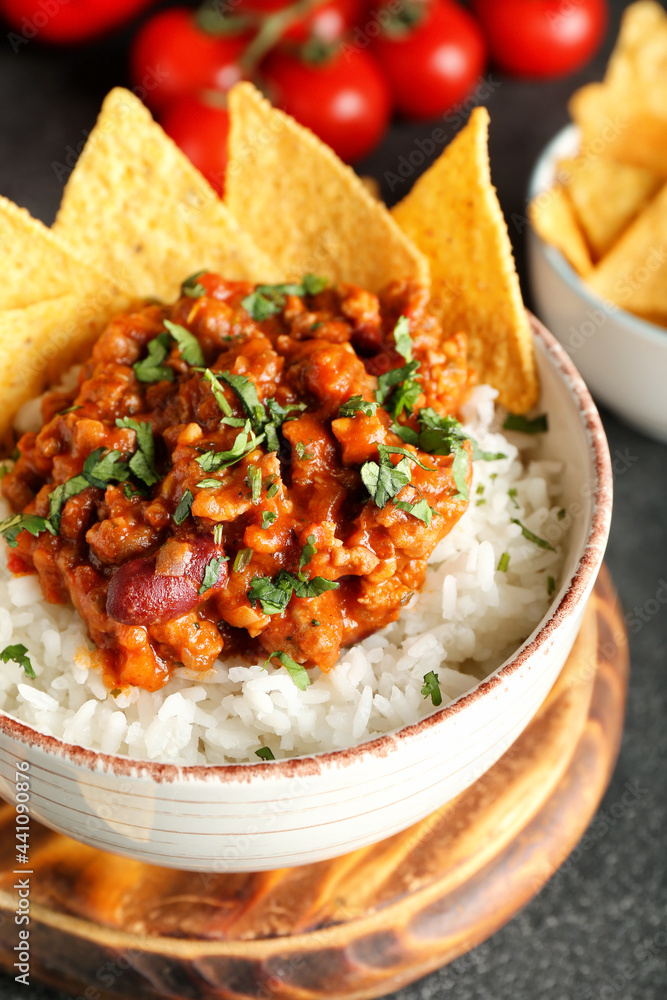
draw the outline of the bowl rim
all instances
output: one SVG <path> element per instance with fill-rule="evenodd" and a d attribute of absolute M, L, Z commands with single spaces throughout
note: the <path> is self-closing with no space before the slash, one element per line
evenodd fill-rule
<path fill-rule="evenodd" d="M 590 305 L 596 308 L 602 308 L 610 318 L 617 318 L 629 326 L 635 334 L 661 346 L 667 345 L 667 331 L 664 327 L 631 313 L 616 304 L 597 295 L 576 271 L 558 248 L 546 242 L 536 231 L 531 223 L 530 234 L 538 243 L 553 268 L 566 283 Z M 556 151 L 566 138 L 579 139 L 581 131 L 576 124 L 570 123 L 558 131 L 543 148 L 532 168 L 528 184 L 527 195 L 528 204 L 547 189 L 537 180 L 553 159 L 555 167 L 555 157 Z M 550 173 L 555 178 L 555 170 Z"/>
<path fill-rule="evenodd" d="M 562 346 L 535 316 L 527 311 L 532 331 L 576 405 L 588 442 L 588 454 L 594 478 L 591 500 L 590 525 L 580 555 L 565 592 L 536 633 L 522 644 L 510 658 L 468 692 L 417 722 L 350 747 L 268 762 L 261 761 L 211 765 L 202 764 L 184 765 L 113 755 L 68 743 L 57 737 L 41 733 L 27 724 L 0 710 L 0 733 L 53 757 L 64 758 L 70 764 L 88 771 L 110 773 L 116 777 L 147 778 L 160 785 L 182 780 L 244 784 L 254 781 L 271 782 L 313 775 L 354 765 L 364 757 L 386 757 L 475 703 L 517 672 L 540 647 L 548 646 L 553 634 L 564 620 L 576 613 L 577 607 L 596 577 L 601 564 L 610 528 L 612 504 L 612 466 L 606 437 L 600 416 L 584 381 Z"/>

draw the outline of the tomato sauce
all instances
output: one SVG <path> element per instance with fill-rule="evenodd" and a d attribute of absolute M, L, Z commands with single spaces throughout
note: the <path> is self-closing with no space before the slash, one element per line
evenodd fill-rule
<path fill-rule="evenodd" d="M 393 621 L 424 581 L 428 556 L 466 510 L 468 500 L 454 476 L 455 453 L 435 454 L 405 439 L 418 437 L 420 409 L 456 417 L 472 386 L 463 333 L 444 341 L 437 321 L 428 314 L 426 290 L 408 281 L 392 283 L 379 297 L 353 286 L 304 290 L 289 285 L 277 293 L 205 273 L 172 306 L 149 305 L 111 321 L 82 368 L 75 389 L 47 393 L 42 402 L 43 427 L 20 438 L 18 461 L 2 481 L 2 491 L 15 511 L 51 519 L 52 528 L 34 535 L 20 530 L 10 566 L 14 572 L 36 571 L 46 600 L 73 604 L 105 658 L 107 682 L 155 690 L 167 682 L 175 664 L 206 673 L 220 655 L 284 653 L 298 664 L 330 670 L 343 648 Z M 375 400 L 384 375 L 404 367 L 411 355 L 412 396 L 398 413 L 395 394 L 408 379 L 389 387 L 389 403 Z M 398 318 L 406 316 L 411 347 L 399 349 Z M 376 471 L 391 482 L 389 495 L 377 492 Z M 465 440 L 457 451 L 469 460 L 471 444 Z M 400 486 L 400 469 L 410 481 Z M 361 396 L 361 409 L 348 402 Z"/>

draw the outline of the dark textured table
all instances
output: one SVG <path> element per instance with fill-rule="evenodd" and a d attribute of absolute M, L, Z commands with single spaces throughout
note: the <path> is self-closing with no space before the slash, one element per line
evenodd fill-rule
<path fill-rule="evenodd" d="M 667 448 L 636 433 L 603 411 L 615 472 L 615 511 L 607 559 L 625 608 L 631 639 L 632 672 L 625 737 L 615 776 L 585 842 L 531 904 L 495 936 L 438 973 L 395 995 L 394 1000 L 430 1000 L 447 996 L 464 1000 L 665 1000 L 667 988 Z M 91 127 L 104 94 L 113 84 L 126 83 L 126 38 L 120 37 L 79 50 L 49 50 L 32 41 L 15 55 L 4 37 L 0 37 L 0 191 L 50 224 L 61 196 L 62 164 L 69 164 Z M 523 238 L 526 188 L 531 166 L 543 145 L 567 121 L 566 98 L 583 82 L 601 77 L 610 42 L 593 64 L 577 77 L 549 83 L 518 83 L 493 72 L 484 80 L 483 102 L 490 108 L 492 170 L 515 245 L 521 276 L 525 279 Z M 379 151 L 359 168 L 378 177 L 389 202 L 400 198 L 423 167 L 420 163 L 411 177 L 397 184 L 398 169 L 430 134 L 436 123 L 396 125 Z M 26 995 L 26 988 L 0 975 L 0 997 L 13 1000 Z M 64 1000 L 65 996 L 32 984 L 27 992 L 36 1000 Z M 615 0 L 611 37 L 615 37 L 619 16 L 626 3 Z"/>

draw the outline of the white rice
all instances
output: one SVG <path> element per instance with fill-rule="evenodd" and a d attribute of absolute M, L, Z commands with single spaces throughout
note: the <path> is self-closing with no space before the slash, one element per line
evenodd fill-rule
<path fill-rule="evenodd" d="M 311 670 L 312 685 L 299 691 L 284 668 L 227 660 L 203 678 L 180 667 L 166 687 L 154 694 L 134 688 L 112 697 L 92 662 L 86 632 L 74 609 L 46 603 L 35 576 L 16 578 L 6 569 L 4 546 L 0 562 L 0 648 L 22 642 L 27 648 L 37 679 L 29 680 L 17 663 L 0 664 L 0 709 L 40 731 L 74 744 L 133 758 L 185 764 L 219 764 L 258 760 L 254 751 L 266 745 L 278 759 L 347 747 L 417 721 L 436 709 L 421 693 L 426 672 L 437 672 L 445 706 L 494 670 L 530 634 L 549 608 L 549 577 L 558 583 L 563 560 L 562 542 L 552 552 L 525 538 L 515 518 L 541 538 L 564 537 L 558 525 L 560 464 L 520 458 L 517 446 L 493 429 L 495 390 L 485 386 L 476 389 L 464 413 L 467 428 L 484 450 L 505 453 L 506 459 L 475 462 L 470 509 L 433 553 L 424 591 L 405 608 L 398 621 L 343 652 L 336 668 L 327 675 Z M 505 551 L 510 559 L 506 573 L 496 569 Z M 526 439 L 529 450 L 536 439 Z"/>

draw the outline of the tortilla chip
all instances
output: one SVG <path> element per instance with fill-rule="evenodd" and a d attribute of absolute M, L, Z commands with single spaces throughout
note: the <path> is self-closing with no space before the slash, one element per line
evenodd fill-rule
<path fill-rule="evenodd" d="M 0 311 L 0 397 L 3 401 L 0 419 L 0 437 L 7 431 L 18 408 L 25 402 L 39 395 L 49 383 L 58 378 L 74 362 L 82 359 L 112 317 L 129 306 L 129 300 L 119 297 L 110 289 L 99 289 L 84 296 L 71 293 L 20 308 Z"/>
<path fill-rule="evenodd" d="M 626 94 L 631 95 L 639 111 L 648 113 L 663 122 L 667 121 L 667 14 L 660 3 L 649 0 L 641 0 L 627 7 L 624 13 L 617 42 L 610 57 L 605 78 L 605 85 L 619 95 Z"/>
<path fill-rule="evenodd" d="M 645 208 L 607 255 L 589 275 L 588 283 L 600 296 L 650 321 L 663 324 L 667 323 L 667 183 L 656 196 Z"/>
<path fill-rule="evenodd" d="M 589 250 L 572 204 L 563 185 L 558 183 L 535 198 L 529 207 L 529 217 L 536 232 L 544 241 L 556 247 L 565 257 L 578 274 L 585 276 L 592 270 L 593 264 Z"/>
<path fill-rule="evenodd" d="M 506 225 L 491 181 L 487 142 L 489 115 L 484 107 L 473 111 L 469 122 L 431 167 L 422 175 L 406 198 L 393 209 L 394 218 L 430 260 L 432 275 L 432 308 L 442 324 L 446 336 L 463 330 L 469 337 L 471 363 L 483 380 L 498 389 L 500 402 L 514 412 L 526 412 L 537 400 L 539 392 L 530 326 L 523 304 Z"/>
<path fill-rule="evenodd" d="M 219 272 L 228 278 L 270 282 L 280 279 L 277 270 L 233 218 L 216 193 L 156 123 L 142 103 L 128 91 L 117 87 L 105 98 L 99 118 L 70 177 L 53 230 L 81 257 L 106 274 L 110 272 L 131 296 L 171 300 L 178 296 L 182 279 L 203 267 Z"/>
<path fill-rule="evenodd" d="M 337 282 L 351 282 L 377 293 L 393 279 L 413 277 L 429 285 L 428 264 L 394 222 L 385 207 L 368 193 L 361 180 L 314 134 L 271 106 L 250 83 L 239 83 L 228 93 L 230 115 L 229 156 L 224 198 L 230 210 L 281 269 L 286 280 L 300 280 L 304 273 L 313 272 Z"/>
<path fill-rule="evenodd" d="M 561 161 L 558 166 L 558 178 L 562 182 L 571 201 L 595 261 L 603 257 L 662 185 L 662 179 L 651 171 L 607 159 L 580 156 L 575 158 Z"/>
<path fill-rule="evenodd" d="M 19 308 L 71 292 L 77 293 L 105 282 L 103 278 L 75 258 L 50 230 L 26 211 L 0 195 L 0 269 L 3 279 L 0 289 L 0 310 Z"/>

